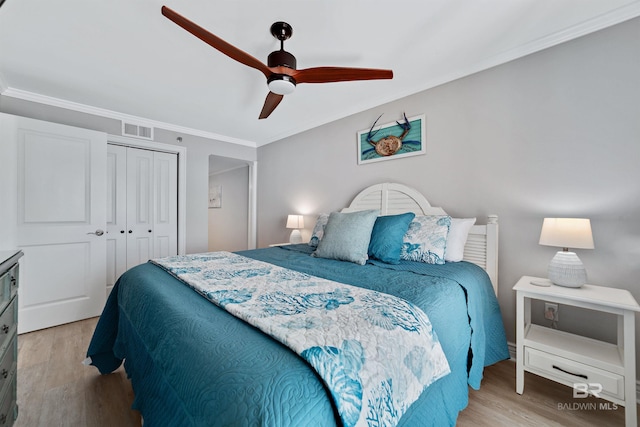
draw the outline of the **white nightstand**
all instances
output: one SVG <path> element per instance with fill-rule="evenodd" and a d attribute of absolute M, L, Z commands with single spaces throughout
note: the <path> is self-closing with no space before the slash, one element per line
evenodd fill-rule
<path fill-rule="evenodd" d="M 574 397 L 584 396 L 588 391 L 614 403 L 625 406 L 625 422 L 627 427 L 637 427 L 636 392 L 635 324 L 635 312 L 640 311 L 640 307 L 632 295 L 627 290 L 588 285 L 578 288 L 570 288 L 553 285 L 549 287 L 542 287 L 531 284 L 531 280 L 542 280 L 536 277 L 523 276 L 513 288 L 516 292 L 516 328 L 517 340 L 516 379 L 516 392 L 522 395 L 524 388 L 524 370 L 536 374 L 574 388 Z M 617 345 L 553 329 L 531 323 L 531 299 L 541 300 L 614 314 L 618 316 L 617 329 Z"/>

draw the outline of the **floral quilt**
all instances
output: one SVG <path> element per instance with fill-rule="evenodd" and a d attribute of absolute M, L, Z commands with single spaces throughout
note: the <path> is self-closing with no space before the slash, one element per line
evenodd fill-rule
<path fill-rule="evenodd" d="M 426 387 L 450 372 L 449 365 L 427 315 L 411 303 L 394 296 L 313 276 L 228 252 L 211 253 L 170 257 L 151 261 L 178 278 L 210 301 L 288 346 L 310 364 L 323 380 L 331 394 L 344 426 L 395 426 L 406 411 Z"/>

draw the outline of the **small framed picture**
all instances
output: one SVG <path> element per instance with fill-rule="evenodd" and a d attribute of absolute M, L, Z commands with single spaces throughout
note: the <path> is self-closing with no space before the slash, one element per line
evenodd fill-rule
<path fill-rule="evenodd" d="M 209 192 L 209 200 L 208 207 L 211 208 L 221 208 L 222 192 L 222 185 L 215 185 L 210 187 Z"/>
<path fill-rule="evenodd" d="M 357 143 L 358 165 L 363 164 L 401 158 L 411 156 L 421 155 L 426 153 L 426 118 L 424 114 L 407 118 L 403 117 L 400 120 L 379 125 L 375 124 L 373 128 L 357 132 Z"/>

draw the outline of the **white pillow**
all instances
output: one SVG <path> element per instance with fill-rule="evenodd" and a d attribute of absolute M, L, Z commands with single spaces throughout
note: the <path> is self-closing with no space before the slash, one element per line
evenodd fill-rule
<path fill-rule="evenodd" d="M 445 250 L 445 261 L 452 262 L 457 262 L 462 261 L 464 252 L 464 247 L 466 243 L 469 231 L 476 221 L 476 218 L 451 218 L 451 222 Z"/>

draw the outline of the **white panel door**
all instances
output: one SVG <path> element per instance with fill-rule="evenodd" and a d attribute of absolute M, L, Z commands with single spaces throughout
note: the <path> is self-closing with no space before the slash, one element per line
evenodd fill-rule
<path fill-rule="evenodd" d="M 178 159 L 177 154 L 141 149 L 113 144 L 109 144 L 107 159 L 107 249 L 106 294 L 110 293 L 116 281 L 125 271 L 150 259 L 178 254 L 177 226 L 178 210 Z"/>
<path fill-rule="evenodd" d="M 168 153 L 158 152 L 154 152 L 154 200 L 153 204 L 154 216 L 154 225 L 153 229 L 154 239 L 154 258 L 170 256 L 177 254 L 177 196 L 178 192 L 177 161 L 177 155 Z"/>
<path fill-rule="evenodd" d="M 153 164 L 154 152 L 152 151 L 127 147 L 127 218 L 126 222 L 127 226 L 127 269 L 153 258 L 153 228 L 154 224 L 153 213 L 153 175 L 154 171 Z"/>
<path fill-rule="evenodd" d="M 127 216 L 126 212 L 127 202 L 127 184 L 126 180 L 127 166 L 127 147 L 109 144 L 107 148 L 107 196 L 106 200 L 107 206 L 107 260 L 106 271 L 107 295 L 109 294 L 116 281 L 127 268 L 126 248 L 127 242 Z"/>
<path fill-rule="evenodd" d="M 106 269 L 106 237 L 104 233 L 106 226 L 105 186 L 106 168 L 106 134 L 98 132 L 19 117 L 15 122 L 18 128 L 16 133 L 17 155 L 17 244 L 25 253 L 21 266 L 22 281 L 19 291 L 19 329 L 21 333 L 100 315 L 105 302 L 104 281 Z"/>

